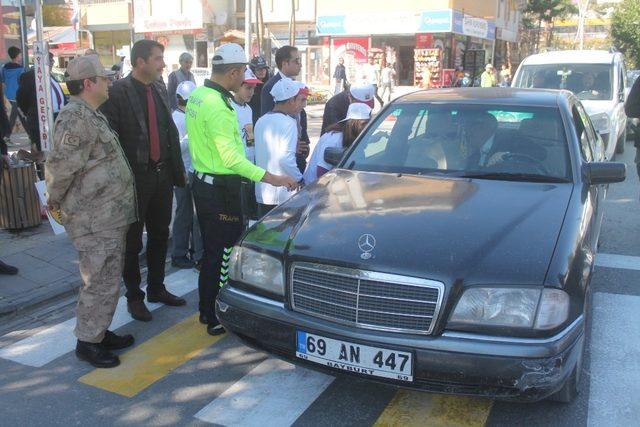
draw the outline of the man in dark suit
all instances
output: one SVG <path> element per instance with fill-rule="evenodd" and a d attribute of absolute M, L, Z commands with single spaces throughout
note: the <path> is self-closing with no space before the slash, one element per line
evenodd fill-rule
<path fill-rule="evenodd" d="M 275 56 L 276 64 L 279 71 L 264 84 L 261 95 L 261 116 L 273 110 L 274 106 L 274 99 L 270 92 L 274 85 L 284 77 L 287 77 L 295 80 L 295 77 L 299 75 L 301 68 L 301 58 L 298 48 L 286 45 L 278 49 Z M 306 159 L 309 153 L 310 147 L 310 141 L 307 130 L 307 116 L 305 110 L 302 110 L 298 118 L 299 130 L 299 141 L 297 146 L 296 161 L 299 169 L 303 174 L 306 167 Z"/>
<path fill-rule="evenodd" d="M 186 183 L 186 175 L 180 151 L 178 131 L 171 117 L 165 85 L 159 79 L 165 66 L 163 45 L 151 40 L 140 40 L 134 44 L 131 51 L 132 73 L 126 77 L 115 82 L 109 92 L 109 99 L 101 108 L 114 130 L 118 133 L 120 142 L 134 174 L 136 184 L 138 221 L 130 226 L 127 236 L 123 277 L 127 290 L 128 309 L 134 319 L 149 322 L 152 317 L 144 302 L 145 293 L 140 289 L 141 280 L 138 256 L 143 246 L 142 241 L 143 227 L 147 229 L 147 300 L 173 306 L 185 305 L 186 301 L 168 292 L 164 284 L 165 262 L 172 208 L 173 186 L 184 187 Z"/>
<path fill-rule="evenodd" d="M 16 101 L 19 108 L 26 117 L 26 131 L 30 139 L 32 146 L 32 150 L 41 151 L 41 145 L 39 128 L 38 111 L 37 94 L 35 78 L 35 68 L 31 69 L 20 75 L 18 89 L 16 95 Z M 51 97 L 53 112 L 53 118 L 56 119 L 59 111 L 66 103 L 65 96 L 59 83 L 50 76 L 51 92 Z M 50 52 L 48 57 L 50 70 L 53 66 L 54 60 L 54 55 Z"/>

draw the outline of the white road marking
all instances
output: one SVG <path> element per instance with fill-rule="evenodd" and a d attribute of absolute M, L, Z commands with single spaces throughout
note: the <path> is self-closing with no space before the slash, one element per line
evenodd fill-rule
<path fill-rule="evenodd" d="M 602 253 L 598 253 L 596 256 L 596 266 L 614 268 L 634 270 L 640 270 L 640 257 L 636 256 L 619 255 Z"/>
<path fill-rule="evenodd" d="M 593 303 L 593 315 L 590 353 L 591 355 L 589 409 L 587 426 L 592 427 L 608 426 L 612 427 L 637 425 L 640 414 L 640 346 L 640 323 L 638 313 L 640 313 L 640 296 L 612 294 L 608 293 L 595 293 Z"/>
<path fill-rule="evenodd" d="M 0 349 L 0 358 L 10 360 L 25 365 L 36 367 L 41 367 L 74 349 L 77 340 L 73 332 L 76 322 L 75 317 L 64 322 L 59 323 L 4 348 Z M 185 269 L 176 272 L 166 277 L 167 290 L 181 297 L 197 288 L 198 271 Z M 132 319 L 127 310 L 125 297 L 120 297 L 110 330 L 114 330 L 132 321 Z M 152 311 L 163 305 L 159 303 L 147 303 L 147 307 Z"/>
<path fill-rule="evenodd" d="M 328 375 L 309 370 L 275 358 L 270 358 L 263 362 L 225 391 L 218 397 L 198 412 L 195 417 L 205 422 L 228 426 L 260 427 L 269 426 L 290 426 L 318 397 L 331 383 L 334 378 Z"/>

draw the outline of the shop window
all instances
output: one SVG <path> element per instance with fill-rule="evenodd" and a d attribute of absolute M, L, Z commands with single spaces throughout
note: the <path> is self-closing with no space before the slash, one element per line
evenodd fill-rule
<path fill-rule="evenodd" d="M 236 0 L 235 3 L 235 11 L 238 13 L 244 13 L 245 11 L 245 0 Z"/>
<path fill-rule="evenodd" d="M 208 58 L 207 41 L 195 41 L 196 49 L 196 67 L 201 68 L 208 68 Z"/>

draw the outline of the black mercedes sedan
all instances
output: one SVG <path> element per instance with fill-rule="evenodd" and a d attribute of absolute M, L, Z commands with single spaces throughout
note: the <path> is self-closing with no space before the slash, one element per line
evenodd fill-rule
<path fill-rule="evenodd" d="M 405 96 L 387 105 L 348 150 L 326 149 L 325 160 L 336 167 L 268 214 L 244 234 L 231 255 L 229 283 L 219 293 L 215 312 L 226 329 L 255 345 L 310 367 L 428 391 L 531 401 L 547 398 L 568 403 L 577 393 L 590 306 L 590 285 L 608 184 L 625 180 L 625 164 L 604 162 L 601 142 L 579 100 L 569 92 L 504 88 L 486 89 L 465 88 L 422 91 Z"/>

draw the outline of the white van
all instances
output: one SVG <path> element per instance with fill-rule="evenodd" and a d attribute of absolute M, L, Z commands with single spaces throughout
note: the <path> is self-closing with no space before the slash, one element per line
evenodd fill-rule
<path fill-rule="evenodd" d="M 581 51 L 558 51 L 541 53 L 529 56 L 519 65 L 513 80 L 513 87 L 530 88 L 566 89 L 575 93 L 590 116 L 594 126 L 601 136 L 605 147 L 606 159 L 613 159 L 614 152 L 623 153 L 626 136 L 626 115 L 624 111 L 624 104 L 626 97 L 626 71 L 623 56 L 618 52 L 583 50 Z"/>

